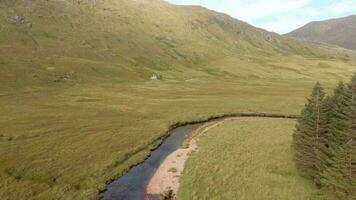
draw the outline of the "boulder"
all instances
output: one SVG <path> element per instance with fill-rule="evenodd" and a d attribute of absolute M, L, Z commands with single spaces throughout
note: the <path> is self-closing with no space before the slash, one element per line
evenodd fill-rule
<path fill-rule="evenodd" d="M 28 24 L 30 26 L 32 26 L 32 23 L 28 20 L 23 17 L 17 16 L 19 15 L 14 15 L 16 16 L 11 16 L 10 18 L 10 22 L 13 24 L 17 25 Z"/>

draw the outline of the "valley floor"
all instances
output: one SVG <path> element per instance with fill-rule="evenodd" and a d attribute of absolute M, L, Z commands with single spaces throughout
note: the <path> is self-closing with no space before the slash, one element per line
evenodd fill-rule
<path fill-rule="evenodd" d="M 232 82 L 204 81 L 184 82 L 155 81 L 139 84 L 129 84 L 125 83 L 113 85 L 98 84 L 94 86 L 90 86 L 78 84 L 72 86 L 27 92 L 19 92 L 15 94 L 0 97 L 0 199 L 8 200 L 17 199 L 37 200 L 60 199 L 97 199 L 99 190 L 105 189 L 107 181 L 122 175 L 132 166 L 143 160 L 150 150 L 159 143 L 172 123 L 205 119 L 210 116 L 232 113 L 251 112 L 290 114 L 297 114 L 304 101 L 313 82 L 301 83 L 292 85 L 286 82 L 270 83 L 264 81 L 258 82 Z"/>
<path fill-rule="evenodd" d="M 301 63 L 298 69 L 284 60 L 277 64 L 286 67 L 281 70 L 274 65 L 251 65 L 244 63 L 229 62 L 225 65 L 214 63 L 210 66 L 228 66 L 236 76 L 220 75 L 199 76 L 193 73 L 184 73 L 185 80 L 178 80 L 168 77 L 160 81 L 143 80 L 134 79 L 108 81 L 92 79 L 84 82 L 85 74 L 79 73 L 83 79 L 54 82 L 49 80 L 40 84 L 22 86 L 20 80 L 5 82 L 16 86 L 6 87 L 0 83 L 0 200 L 24 199 L 28 200 L 75 199 L 98 199 L 100 191 L 106 188 L 107 182 L 124 174 L 132 166 L 143 160 L 149 153 L 151 149 L 157 146 L 166 135 L 170 125 L 180 122 L 206 119 L 211 116 L 234 113 L 255 113 L 298 114 L 316 80 L 328 80 L 323 83 L 328 91 L 341 79 L 348 79 L 355 69 L 351 64 L 345 65 L 332 61 L 327 65 L 318 66 L 322 61 L 312 60 L 305 64 Z M 110 73 L 108 80 L 115 79 L 115 73 Z M 287 72 L 291 69 L 296 71 L 292 73 Z"/>
<path fill-rule="evenodd" d="M 274 200 L 311 200 L 322 199 L 317 190 L 311 183 L 300 176 L 294 164 L 292 156 L 291 147 L 292 135 L 295 124 L 295 120 L 285 119 L 273 119 L 247 118 L 230 121 L 227 121 L 211 129 L 205 134 L 199 137 L 197 144 L 199 149 L 188 160 L 183 175 L 180 179 L 181 185 L 179 192 L 179 199 L 185 200 L 220 199 Z"/>

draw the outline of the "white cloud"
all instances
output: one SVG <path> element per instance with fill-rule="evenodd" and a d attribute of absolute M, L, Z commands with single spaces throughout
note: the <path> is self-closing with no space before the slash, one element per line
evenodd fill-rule
<path fill-rule="evenodd" d="M 270 20 L 266 22 L 260 24 L 256 24 L 256 25 L 265 29 L 268 30 L 282 34 L 290 32 L 292 30 L 294 30 L 304 25 L 308 22 L 312 20 L 313 19 L 306 16 L 304 17 L 299 17 L 292 15 L 283 15 L 277 17 L 273 20 Z"/>
<path fill-rule="evenodd" d="M 253 2 L 246 4 L 236 8 L 236 13 L 232 15 L 235 16 L 240 19 L 249 21 L 250 20 L 254 20 L 259 19 L 263 17 L 275 16 L 282 13 L 287 13 L 291 11 L 295 11 L 304 7 L 308 5 L 310 1 L 311 0 L 288 0 L 290 1 L 284 0 L 261 0 Z"/>
<path fill-rule="evenodd" d="M 343 0 L 332 3 L 328 7 L 327 5 L 326 11 L 335 14 L 340 14 L 352 12 L 356 12 L 356 1 L 354 0 L 346 0 L 342 1 Z"/>
<path fill-rule="evenodd" d="M 172 2 L 182 4 L 195 4 L 202 5 L 211 9 L 226 13 L 236 18 L 247 22 L 255 26 L 282 34 L 291 31 L 304 25 L 311 21 L 323 20 L 331 18 L 341 17 L 356 13 L 356 0 L 331 0 L 327 1 L 321 0 L 168 0 Z"/>

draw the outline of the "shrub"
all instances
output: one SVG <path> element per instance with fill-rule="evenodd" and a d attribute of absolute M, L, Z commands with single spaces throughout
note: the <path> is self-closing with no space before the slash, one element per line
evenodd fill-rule
<path fill-rule="evenodd" d="M 173 195 L 173 190 L 170 188 L 167 189 L 167 190 L 160 194 L 160 200 L 173 200 L 174 194 Z"/>

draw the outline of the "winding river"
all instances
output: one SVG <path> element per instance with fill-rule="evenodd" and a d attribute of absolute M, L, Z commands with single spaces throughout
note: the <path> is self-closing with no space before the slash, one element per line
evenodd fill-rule
<path fill-rule="evenodd" d="M 172 130 L 169 137 L 155 150 L 151 152 L 151 155 L 145 161 L 138 165 L 134 167 L 126 174 L 108 185 L 106 190 L 103 192 L 103 196 L 102 200 L 141 200 L 145 199 L 145 195 L 147 186 L 150 180 L 167 156 L 178 149 L 179 149 L 184 140 L 189 133 L 197 128 L 205 122 L 200 123 L 193 123 L 195 124 L 181 126 Z M 235 115 L 223 116 L 215 117 L 205 121 L 206 122 L 216 120 L 221 120 L 232 117 L 251 117 L 274 118 L 291 118 L 295 119 L 298 117 L 293 115 L 259 114 L 237 114 Z M 159 199 L 158 195 L 157 197 L 150 197 L 150 199 Z"/>
<path fill-rule="evenodd" d="M 162 161 L 170 154 L 179 148 L 183 142 L 186 137 L 188 133 L 197 128 L 201 124 L 197 124 L 193 125 L 188 125 L 176 128 L 172 130 L 170 136 L 155 150 L 151 154 L 151 156 L 142 163 L 137 166 L 133 167 L 127 174 L 121 177 L 108 185 L 107 190 L 103 194 L 103 200 L 143 200 L 145 196 L 146 188 L 149 181 L 159 167 Z"/>

